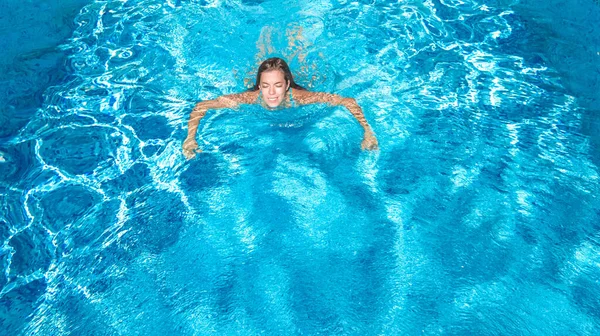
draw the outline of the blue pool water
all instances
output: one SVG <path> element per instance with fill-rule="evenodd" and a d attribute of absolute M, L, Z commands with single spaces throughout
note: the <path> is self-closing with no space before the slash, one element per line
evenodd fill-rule
<path fill-rule="evenodd" d="M 600 335 L 600 101 L 600 6 L 593 0 L 274 1 L 185 0 L 69 1 L 52 4 L 6 1 L 0 5 L 2 39 L 0 103 L 0 334 L 5 335 L 293 335 Z M 204 152 L 189 162 L 180 153 L 188 115 L 194 102 L 244 90 L 252 82 L 258 62 L 271 55 L 287 58 L 300 85 L 356 98 L 377 134 L 381 149 L 375 152 L 360 151 L 361 129 L 347 110 L 318 105 L 272 112 L 257 107 L 212 111 L 200 124 L 198 140 Z"/>

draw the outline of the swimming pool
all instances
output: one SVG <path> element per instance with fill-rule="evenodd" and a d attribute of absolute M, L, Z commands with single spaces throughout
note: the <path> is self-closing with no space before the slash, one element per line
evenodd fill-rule
<path fill-rule="evenodd" d="M 6 3 L 4 22 L 33 11 L 42 22 L 33 29 L 4 25 L 2 33 L 16 41 L 3 56 L 2 125 L 0 148 L 0 187 L 2 191 L 0 274 L 0 323 L 5 334 L 84 335 L 322 334 L 327 335 L 597 335 L 600 330 L 600 242 L 598 76 L 600 34 L 595 26 L 600 10 L 594 1 L 547 2 L 535 1 L 308 1 L 136 0 L 132 1 L 71 1 L 68 6 Z M 268 55 L 287 58 L 299 84 L 356 98 L 377 134 L 381 151 L 360 151 L 361 129 L 343 108 L 312 106 L 273 113 L 254 107 L 210 112 L 199 129 L 199 143 L 205 152 L 186 162 L 180 152 L 188 113 L 196 101 L 246 89 L 259 61 Z"/>

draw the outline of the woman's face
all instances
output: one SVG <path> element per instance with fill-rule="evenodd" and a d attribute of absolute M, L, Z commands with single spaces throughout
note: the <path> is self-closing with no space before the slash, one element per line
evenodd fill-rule
<path fill-rule="evenodd" d="M 262 73 L 260 77 L 260 89 L 263 96 L 264 101 L 269 107 L 274 108 L 280 105 L 284 101 L 287 91 L 289 87 L 289 83 L 285 80 L 284 73 L 279 70 L 270 70 Z"/>

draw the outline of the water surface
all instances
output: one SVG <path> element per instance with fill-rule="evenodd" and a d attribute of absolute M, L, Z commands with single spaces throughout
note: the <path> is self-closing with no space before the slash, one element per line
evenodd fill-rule
<path fill-rule="evenodd" d="M 596 335 L 600 330 L 600 212 L 598 170 L 598 30 L 592 25 L 600 10 L 594 1 L 568 1 L 562 9 L 537 1 L 304 1 L 171 1 L 92 1 L 63 9 L 66 22 L 57 22 L 54 46 L 37 35 L 12 46 L 13 59 L 5 64 L 0 152 L 1 222 L 0 322 L 8 334 L 70 335 L 259 334 Z M 378 137 L 381 151 L 360 151 L 361 128 L 344 108 L 318 105 L 273 112 L 256 107 L 211 111 L 201 124 L 198 140 L 204 152 L 187 162 L 180 152 L 189 112 L 195 102 L 245 90 L 253 80 L 257 63 L 269 56 L 286 57 L 302 86 L 356 98 Z M 26 78 L 46 77 L 34 80 L 37 94 L 30 90 Z M 38 50 L 27 59 L 23 50 Z"/>

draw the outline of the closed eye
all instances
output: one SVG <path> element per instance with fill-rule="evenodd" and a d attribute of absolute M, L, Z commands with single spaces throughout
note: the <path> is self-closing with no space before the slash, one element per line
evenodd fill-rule
<path fill-rule="evenodd" d="M 280 82 L 273 84 L 275 87 L 279 88 L 283 87 L 284 84 Z M 267 88 L 271 85 L 267 83 L 264 83 L 260 85 L 262 86 L 260 87 L 265 88 Z"/>

